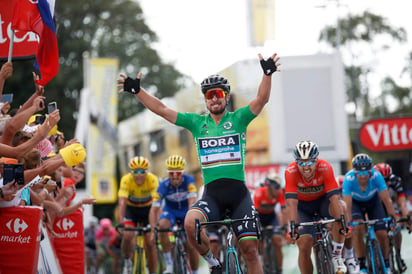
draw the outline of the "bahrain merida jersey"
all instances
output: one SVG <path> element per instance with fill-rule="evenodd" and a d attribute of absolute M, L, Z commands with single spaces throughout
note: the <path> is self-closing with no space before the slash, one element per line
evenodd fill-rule
<path fill-rule="evenodd" d="M 257 116 L 251 112 L 249 105 L 232 112 L 226 111 L 217 126 L 209 114 L 203 115 L 192 113 L 178 113 L 176 123 L 176 125 L 186 128 L 192 133 L 196 146 L 201 169 L 202 169 L 205 185 L 215 180 L 223 178 L 227 178 L 245 181 L 244 166 L 244 161 L 246 146 L 246 132 L 248 124 Z"/>

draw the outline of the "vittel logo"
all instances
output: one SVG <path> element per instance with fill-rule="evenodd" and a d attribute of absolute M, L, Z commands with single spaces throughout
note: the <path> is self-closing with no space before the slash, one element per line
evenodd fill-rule
<path fill-rule="evenodd" d="M 372 120 L 364 124 L 361 129 L 360 134 L 360 138 L 362 145 L 372 151 L 383 151 L 411 149 L 412 147 L 412 118 L 398 118 L 396 119 L 382 119 Z"/>
<path fill-rule="evenodd" d="M 59 220 L 56 224 L 57 227 L 62 230 L 69 230 L 74 226 L 74 222 L 70 219 L 68 218 L 64 218 L 60 220 Z"/>
<path fill-rule="evenodd" d="M 19 234 L 17 233 L 21 233 L 24 231 L 28 228 L 28 226 L 26 222 L 23 221 L 25 220 L 18 218 L 14 218 L 16 219 L 11 219 L 10 221 L 6 223 L 6 226 L 10 231 Z"/>

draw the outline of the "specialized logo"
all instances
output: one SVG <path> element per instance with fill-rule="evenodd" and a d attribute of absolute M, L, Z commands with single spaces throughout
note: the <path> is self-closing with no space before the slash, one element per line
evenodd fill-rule
<path fill-rule="evenodd" d="M 233 123 L 229 121 L 227 123 L 226 121 L 223 125 L 223 128 L 227 130 L 231 129 L 233 127 Z"/>
<path fill-rule="evenodd" d="M 19 218 L 14 218 L 16 219 L 11 219 L 10 221 L 6 223 L 6 227 L 12 232 L 17 233 L 21 233 L 27 229 L 28 227 L 27 223 L 23 220 Z"/>
<path fill-rule="evenodd" d="M 64 218 L 59 220 L 58 221 L 56 224 L 57 227 L 62 230 L 69 230 L 74 226 L 74 222 L 70 219 L 68 218 Z"/>

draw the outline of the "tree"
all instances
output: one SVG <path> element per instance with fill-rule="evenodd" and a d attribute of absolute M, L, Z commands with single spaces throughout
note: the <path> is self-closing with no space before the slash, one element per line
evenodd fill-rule
<path fill-rule="evenodd" d="M 402 43 L 407 40 L 407 34 L 404 28 L 396 28 L 390 25 L 384 17 L 366 11 L 360 15 L 350 15 L 346 18 L 338 20 L 337 26 L 327 26 L 321 32 L 319 40 L 324 41 L 335 48 L 339 48 L 344 58 L 346 76 L 347 78 L 347 94 L 348 101 L 354 104 L 356 110 L 361 109 L 364 116 L 369 116 L 372 110 L 369 109 L 369 95 L 368 74 L 373 72 L 373 66 L 362 58 L 365 53 L 369 51 L 375 56 L 390 46 L 387 44 L 396 41 Z M 381 43 L 374 43 L 380 38 Z"/>
<path fill-rule="evenodd" d="M 160 97 L 170 96 L 180 89 L 185 79 L 181 73 L 174 69 L 173 64 L 164 63 L 152 46 L 157 40 L 156 34 L 146 25 L 141 8 L 137 1 L 123 0 L 98 0 L 96 1 L 60 1 L 56 2 L 55 16 L 59 48 L 60 64 L 58 75 L 46 86 L 46 92 L 47 102 L 56 101 L 60 109 L 62 119 L 59 123 L 59 128 L 65 133 L 67 137 L 71 137 L 74 133 L 77 110 L 79 105 L 80 91 L 83 86 L 83 52 L 89 52 L 92 57 L 111 57 L 120 59 L 120 70 L 135 78 L 137 71 L 142 71 L 144 75 L 144 87 Z M 31 84 L 31 90 L 27 87 L 27 83 L 32 83 L 31 68 L 32 61 L 15 63 L 13 77 L 6 82 L 5 90 L 15 91 L 28 90 L 27 95 L 19 97 L 16 105 L 24 102 L 34 90 L 34 84 Z M 144 107 L 136 100 L 132 100 L 126 94 L 119 97 L 119 121 L 139 112 Z"/>

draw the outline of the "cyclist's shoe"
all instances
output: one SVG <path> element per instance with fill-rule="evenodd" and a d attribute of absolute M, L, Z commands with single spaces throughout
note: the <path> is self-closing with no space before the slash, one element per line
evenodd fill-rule
<path fill-rule="evenodd" d="M 360 273 L 360 269 L 358 261 L 353 257 L 351 258 L 346 258 L 345 260 L 345 264 L 347 267 L 347 273 L 350 274 L 356 274 Z"/>
<path fill-rule="evenodd" d="M 122 274 L 131 274 L 133 270 L 133 264 L 131 260 L 129 259 L 125 259 L 124 262 L 123 271 L 122 269 Z"/>
<path fill-rule="evenodd" d="M 360 271 L 360 273 L 367 273 L 367 269 L 366 268 L 362 268 Z"/>
<path fill-rule="evenodd" d="M 164 272 L 162 273 L 167 274 L 173 274 L 173 264 L 167 264 Z"/>
<path fill-rule="evenodd" d="M 346 265 L 344 263 L 342 257 L 338 256 L 332 256 L 332 262 L 334 266 L 335 272 L 337 274 L 345 274 L 347 271 Z"/>
<path fill-rule="evenodd" d="M 407 267 L 403 259 L 400 259 L 401 266 L 400 267 L 400 272 L 402 273 L 406 271 L 407 269 Z"/>
<path fill-rule="evenodd" d="M 220 265 L 216 265 L 218 266 L 214 266 L 210 268 L 210 273 L 213 274 L 222 274 L 222 266 Z"/>

